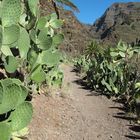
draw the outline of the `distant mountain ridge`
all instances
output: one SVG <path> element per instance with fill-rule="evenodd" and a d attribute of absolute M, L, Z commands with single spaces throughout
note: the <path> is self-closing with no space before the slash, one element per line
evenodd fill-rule
<path fill-rule="evenodd" d="M 90 30 L 94 38 L 102 41 L 106 43 L 111 44 L 116 43 L 121 39 L 124 41 L 129 43 L 134 42 L 137 40 L 140 40 L 140 2 L 130 2 L 128 3 L 115 3 L 107 9 L 101 18 L 100 18 L 91 26 Z"/>

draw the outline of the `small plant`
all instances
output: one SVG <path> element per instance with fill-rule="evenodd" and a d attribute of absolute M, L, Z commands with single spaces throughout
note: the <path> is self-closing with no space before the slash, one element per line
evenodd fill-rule
<path fill-rule="evenodd" d="M 89 58 L 86 57 L 88 56 L 83 55 L 81 56 L 80 57 L 75 59 L 74 61 L 74 65 L 75 69 L 78 73 L 86 73 L 88 70 L 90 66 L 90 64 L 91 62 Z"/>
<path fill-rule="evenodd" d="M 133 103 L 135 104 L 135 108 L 137 116 L 138 123 L 140 123 L 140 82 L 137 82 L 135 85 L 135 90 L 136 88 L 135 93 L 133 99 Z"/>
<path fill-rule="evenodd" d="M 53 86 L 54 87 L 61 87 L 62 86 L 63 76 L 64 76 L 62 71 L 59 67 L 59 69 L 54 67 L 53 69 L 48 72 L 47 73 L 46 77 L 47 83 L 49 87 Z"/>
<path fill-rule="evenodd" d="M 87 47 L 85 51 L 85 54 L 87 58 L 91 58 L 96 57 L 96 55 L 100 54 L 98 53 L 103 53 L 103 47 L 100 46 L 102 45 L 98 44 L 100 43 L 95 40 L 93 41 L 91 41 L 91 42 Z"/>

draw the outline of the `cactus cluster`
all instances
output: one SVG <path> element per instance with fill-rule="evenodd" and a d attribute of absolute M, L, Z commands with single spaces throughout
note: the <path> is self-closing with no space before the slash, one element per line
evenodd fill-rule
<path fill-rule="evenodd" d="M 132 65 L 131 60 L 133 60 L 133 57 L 139 57 L 139 49 L 137 48 L 132 48 L 132 47 L 127 45 L 121 41 L 120 41 L 116 47 L 117 48 L 110 48 L 100 52 L 95 52 L 96 54 L 94 58 L 92 60 L 92 64 L 90 68 L 87 72 L 87 80 L 90 85 L 96 90 L 101 89 L 105 94 L 118 96 L 121 95 L 125 95 L 123 94 L 130 96 L 130 95 L 134 89 L 134 86 L 137 81 L 140 80 L 140 76 L 138 71 L 136 65 Z"/>
<path fill-rule="evenodd" d="M 75 68 L 79 70 L 85 68 L 86 68 L 84 73 L 84 79 L 83 79 L 87 86 L 110 97 L 114 96 L 120 99 L 123 99 L 124 103 L 127 107 L 129 111 L 131 111 L 136 112 L 140 120 L 139 106 L 140 100 L 140 88 L 139 84 L 140 80 L 139 63 L 140 51 L 139 47 L 135 46 L 135 47 L 130 46 L 125 43 L 121 41 L 120 41 L 117 46 L 112 48 L 110 47 L 105 49 L 97 43 L 92 42 L 85 51 L 86 55 L 80 58 L 75 64 Z"/>

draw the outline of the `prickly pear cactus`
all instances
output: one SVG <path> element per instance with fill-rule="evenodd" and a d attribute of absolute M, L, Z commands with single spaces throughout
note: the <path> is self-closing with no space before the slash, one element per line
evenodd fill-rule
<path fill-rule="evenodd" d="M 27 126 L 31 120 L 33 111 L 31 103 L 30 103 L 26 101 L 25 100 L 28 94 L 28 92 L 26 88 L 21 85 L 20 81 L 19 81 L 16 79 L 6 79 L 0 81 L 0 102 L 1 100 L 0 109 L 0 115 L 5 114 L 5 115 L 4 121 L 0 122 L 0 138 L 3 140 L 10 140 L 11 137 L 12 139 L 12 133 L 21 130 Z M 8 117 L 6 114 L 9 114 Z"/>
<path fill-rule="evenodd" d="M 47 73 L 46 69 L 55 67 L 59 64 L 61 59 L 61 55 L 58 49 L 58 45 L 60 45 L 64 38 L 63 34 L 61 32 L 57 33 L 57 29 L 61 27 L 63 23 L 62 19 L 58 19 L 55 13 L 47 16 L 41 17 L 39 13 L 39 0 L 28 0 L 24 1 L 18 0 L 2 0 L 0 3 L 0 14 L 1 18 L 0 27 L 0 51 L 2 55 L 2 59 L 4 68 L 5 68 L 6 72 L 11 74 L 23 69 L 25 77 L 24 80 L 27 86 L 31 83 L 37 84 L 41 84 L 42 82 L 46 81 Z M 15 48 L 18 52 L 16 55 L 14 51 Z"/>
<path fill-rule="evenodd" d="M 13 133 L 20 131 L 26 127 L 30 121 L 32 117 L 32 112 L 33 112 L 31 103 L 26 101 L 28 94 L 28 89 L 36 85 L 37 90 L 39 86 L 45 82 L 51 83 L 47 79 L 47 73 L 54 68 L 57 68 L 61 60 L 61 55 L 58 49 L 58 45 L 60 45 L 64 38 L 63 34 L 60 31 L 58 34 L 58 28 L 62 27 L 63 21 L 60 19 L 58 19 L 55 13 L 41 18 L 39 11 L 39 0 L 0 0 L 0 44 L 1 64 L 4 69 L 6 79 L 0 81 L 0 115 L 4 116 L 3 121 L 0 122 L 0 140 L 9 140 L 13 137 Z M 23 83 L 16 79 L 10 79 L 14 77 L 13 75 L 18 76 L 23 74 Z M 57 77 L 58 84 L 60 85 L 62 81 L 62 76 L 58 76 L 58 78 L 56 73 L 54 77 Z"/>

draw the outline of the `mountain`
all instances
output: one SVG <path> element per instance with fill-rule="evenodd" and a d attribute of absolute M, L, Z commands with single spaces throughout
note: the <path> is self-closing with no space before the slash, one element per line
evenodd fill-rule
<path fill-rule="evenodd" d="M 91 27 L 90 30 L 95 39 L 100 40 L 105 43 L 109 44 L 113 44 L 117 43 L 120 39 L 126 42 L 131 43 L 139 40 L 140 42 L 140 2 L 130 2 L 128 3 L 115 3 L 106 10 L 102 17 L 97 20 Z"/>
<path fill-rule="evenodd" d="M 90 27 L 89 25 L 86 25 L 80 22 L 76 17 L 73 12 L 68 10 L 64 10 L 63 8 L 59 7 L 59 12 L 60 18 L 64 20 L 63 31 L 63 32 L 65 36 L 65 40 L 64 42 L 61 46 L 61 50 L 73 56 L 77 56 L 77 55 L 82 53 L 89 42 L 93 37 L 92 38 L 92 33 L 89 31 Z M 47 15 L 53 12 L 55 12 L 53 6 L 52 8 L 52 4 L 46 0 L 41 0 L 41 14 L 43 15 Z"/>

